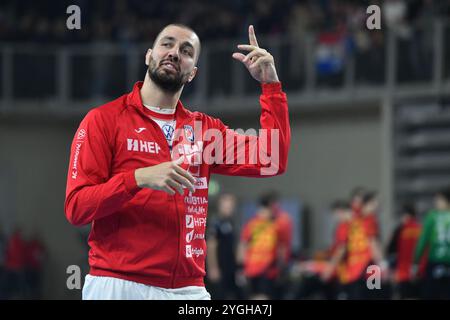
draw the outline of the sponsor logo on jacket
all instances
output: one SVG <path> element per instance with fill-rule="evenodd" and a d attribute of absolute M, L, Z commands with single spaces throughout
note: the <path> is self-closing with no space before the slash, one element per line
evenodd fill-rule
<path fill-rule="evenodd" d="M 71 179 L 76 179 L 78 174 L 78 160 L 80 152 L 81 146 L 82 146 L 82 142 L 78 142 L 75 146 L 75 150 L 73 158 L 72 167 Z"/>
<path fill-rule="evenodd" d="M 207 178 L 205 177 L 199 177 L 194 179 L 196 179 L 194 186 L 196 190 L 201 189 L 207 189 L 208 187 Z M 184 186 L 183 184 L 183 188 L 187 188 Z"/>
<path fill-rule="evenodd" d="M 185 125 L 184 128 L 184 132 L 186 139 L 187 139 L 191 142 L 194 142 L 195 140 L 194 130 L 191 125 Z"/>
<path fill-rule="evenodd" d="M 205 237 L 204 233 L 196 233 L 194 232 L 196 231 L 192 230 L 186 233 L 186 243 L 189 243 L 193 241 L 194 240 L 201 239 L 201 240 L 205 239 Z"/>
<path fill-rule="evenodd" d="M 204 250 L 201 248 L 194 248 L 190 245 L 186 245 L 186 257 L 189 258 L 193 258 L 191 257 L 196 256 L 197 258 L 201 255 L 204 255 Z"/>
<path fill-rule="evenodd" d="M 129 139 L 131 138 L 127 139 L 127 150 L 130 151 L 134 151 L 148 153 L 154 153 L 158 154 L 161 148 L 160 147 L 157 142 L 151 141 L 146 141 L 135 139 Z"/>

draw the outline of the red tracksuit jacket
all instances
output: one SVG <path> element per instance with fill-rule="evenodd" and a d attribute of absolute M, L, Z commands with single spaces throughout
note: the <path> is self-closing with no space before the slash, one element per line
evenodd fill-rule
<path fill-rule="evenodd" d="M 169 195 L 165 192 L 137 187 L 133 172 L 138 168 L 150 166 L 172 160 L 171 152 L 160 127 L 150 118 L 148 109 L 143 106 L 140 94 L 141 82 L 137 82 L 132 92 L 102 106 L 91 110 L 82 121 L 72 142 L 65 203 L 65 214 L 70 223 L 78 226 L 92 223 L 88 241 L 90 248 L 89 255 L 90 275 L 109 276 L 165 288 L 176 288 L 193 285 L 204 286 L 206 245 L 205 234 L 208 200 L 208 181 L 211 173 L 255 177 L 266 177 L 260 173 L 263 166 L 260 160 L 255 164 L 225 164 L 194 160 L 196 154 L 201 154 L 217 140 L 203 136 L 206 129 L 212 129 L 224 136 L 230 131 L 221 121 L 202 113 L 189 111 L 179 102 L 176 109 L 176 126 L 185 136 L 173 141 L 173 149 L 187 156 L 191 153 L 188 170 L 197 178 L 196 189 L 192 195 L 186 188 L 184 194 Z M 260 102 L 262 109 L 260 120 L 263 129 L 279 129 L 279 170 L 271 175 L 281 174 L 286 171 L 290 139 L 290 130 L 286 95 L 281 88 L 281 83 L 263 84 Z M 231 146 L 228 138 L 223 144 L 223 154 L 227 149 L 236 160 L 243 148 Z M 254 154 L 249 137 L 244 138 L 245 154 Z M 194 121 L 201 124 L 201 134 L 194 125 Z M 234 139 L 243 139 L 238 134 L 234 133 Z"/>

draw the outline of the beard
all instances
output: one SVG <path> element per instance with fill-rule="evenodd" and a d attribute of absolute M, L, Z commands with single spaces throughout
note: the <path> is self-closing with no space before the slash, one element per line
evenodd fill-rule
<path fill-rule="evenodd" d="M 179 91 L 184 85 L 188 80 L 190 74 L 184 74 L 177 70 L 177 73 L 170 73 L 162 69 L 162 66 L 158 66 L 155 61 L 151 59 L 148 69 L 148 73 L 150 78 L 158 87 L 164 91 L 171 93 L 175 93 Z"/>

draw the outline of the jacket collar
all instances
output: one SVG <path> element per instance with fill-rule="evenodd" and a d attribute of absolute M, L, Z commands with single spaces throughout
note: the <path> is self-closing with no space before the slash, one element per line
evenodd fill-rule
<path fill-rule="evenodd" d="M 133 89 L 127 96 L 126 105 L 136 108 L 141 114 L 146 114 L 145 110 L 145 106 L 143 105 L 141 96 L 140 91 L 143 85 L 143 81 L 137 81 L 133 87 Z M 180 100 L 177 103 L 175 114 L 175 118 L 181 120 L 181 121 L 186 120 L 190 118 L 195 118 L 192 112 L 186 109 L 183 105 Z"/>

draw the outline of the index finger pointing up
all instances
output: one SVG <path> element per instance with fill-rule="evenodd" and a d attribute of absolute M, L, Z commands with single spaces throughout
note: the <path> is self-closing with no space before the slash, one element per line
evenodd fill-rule
<path fill-rule="evenodd" d="M 249 28 L 249 39 L 250 45 L 252 45 L 258 47 L 258 44 L 254 30 L 254 29 L 253 25 L 250 25 Z"/>

